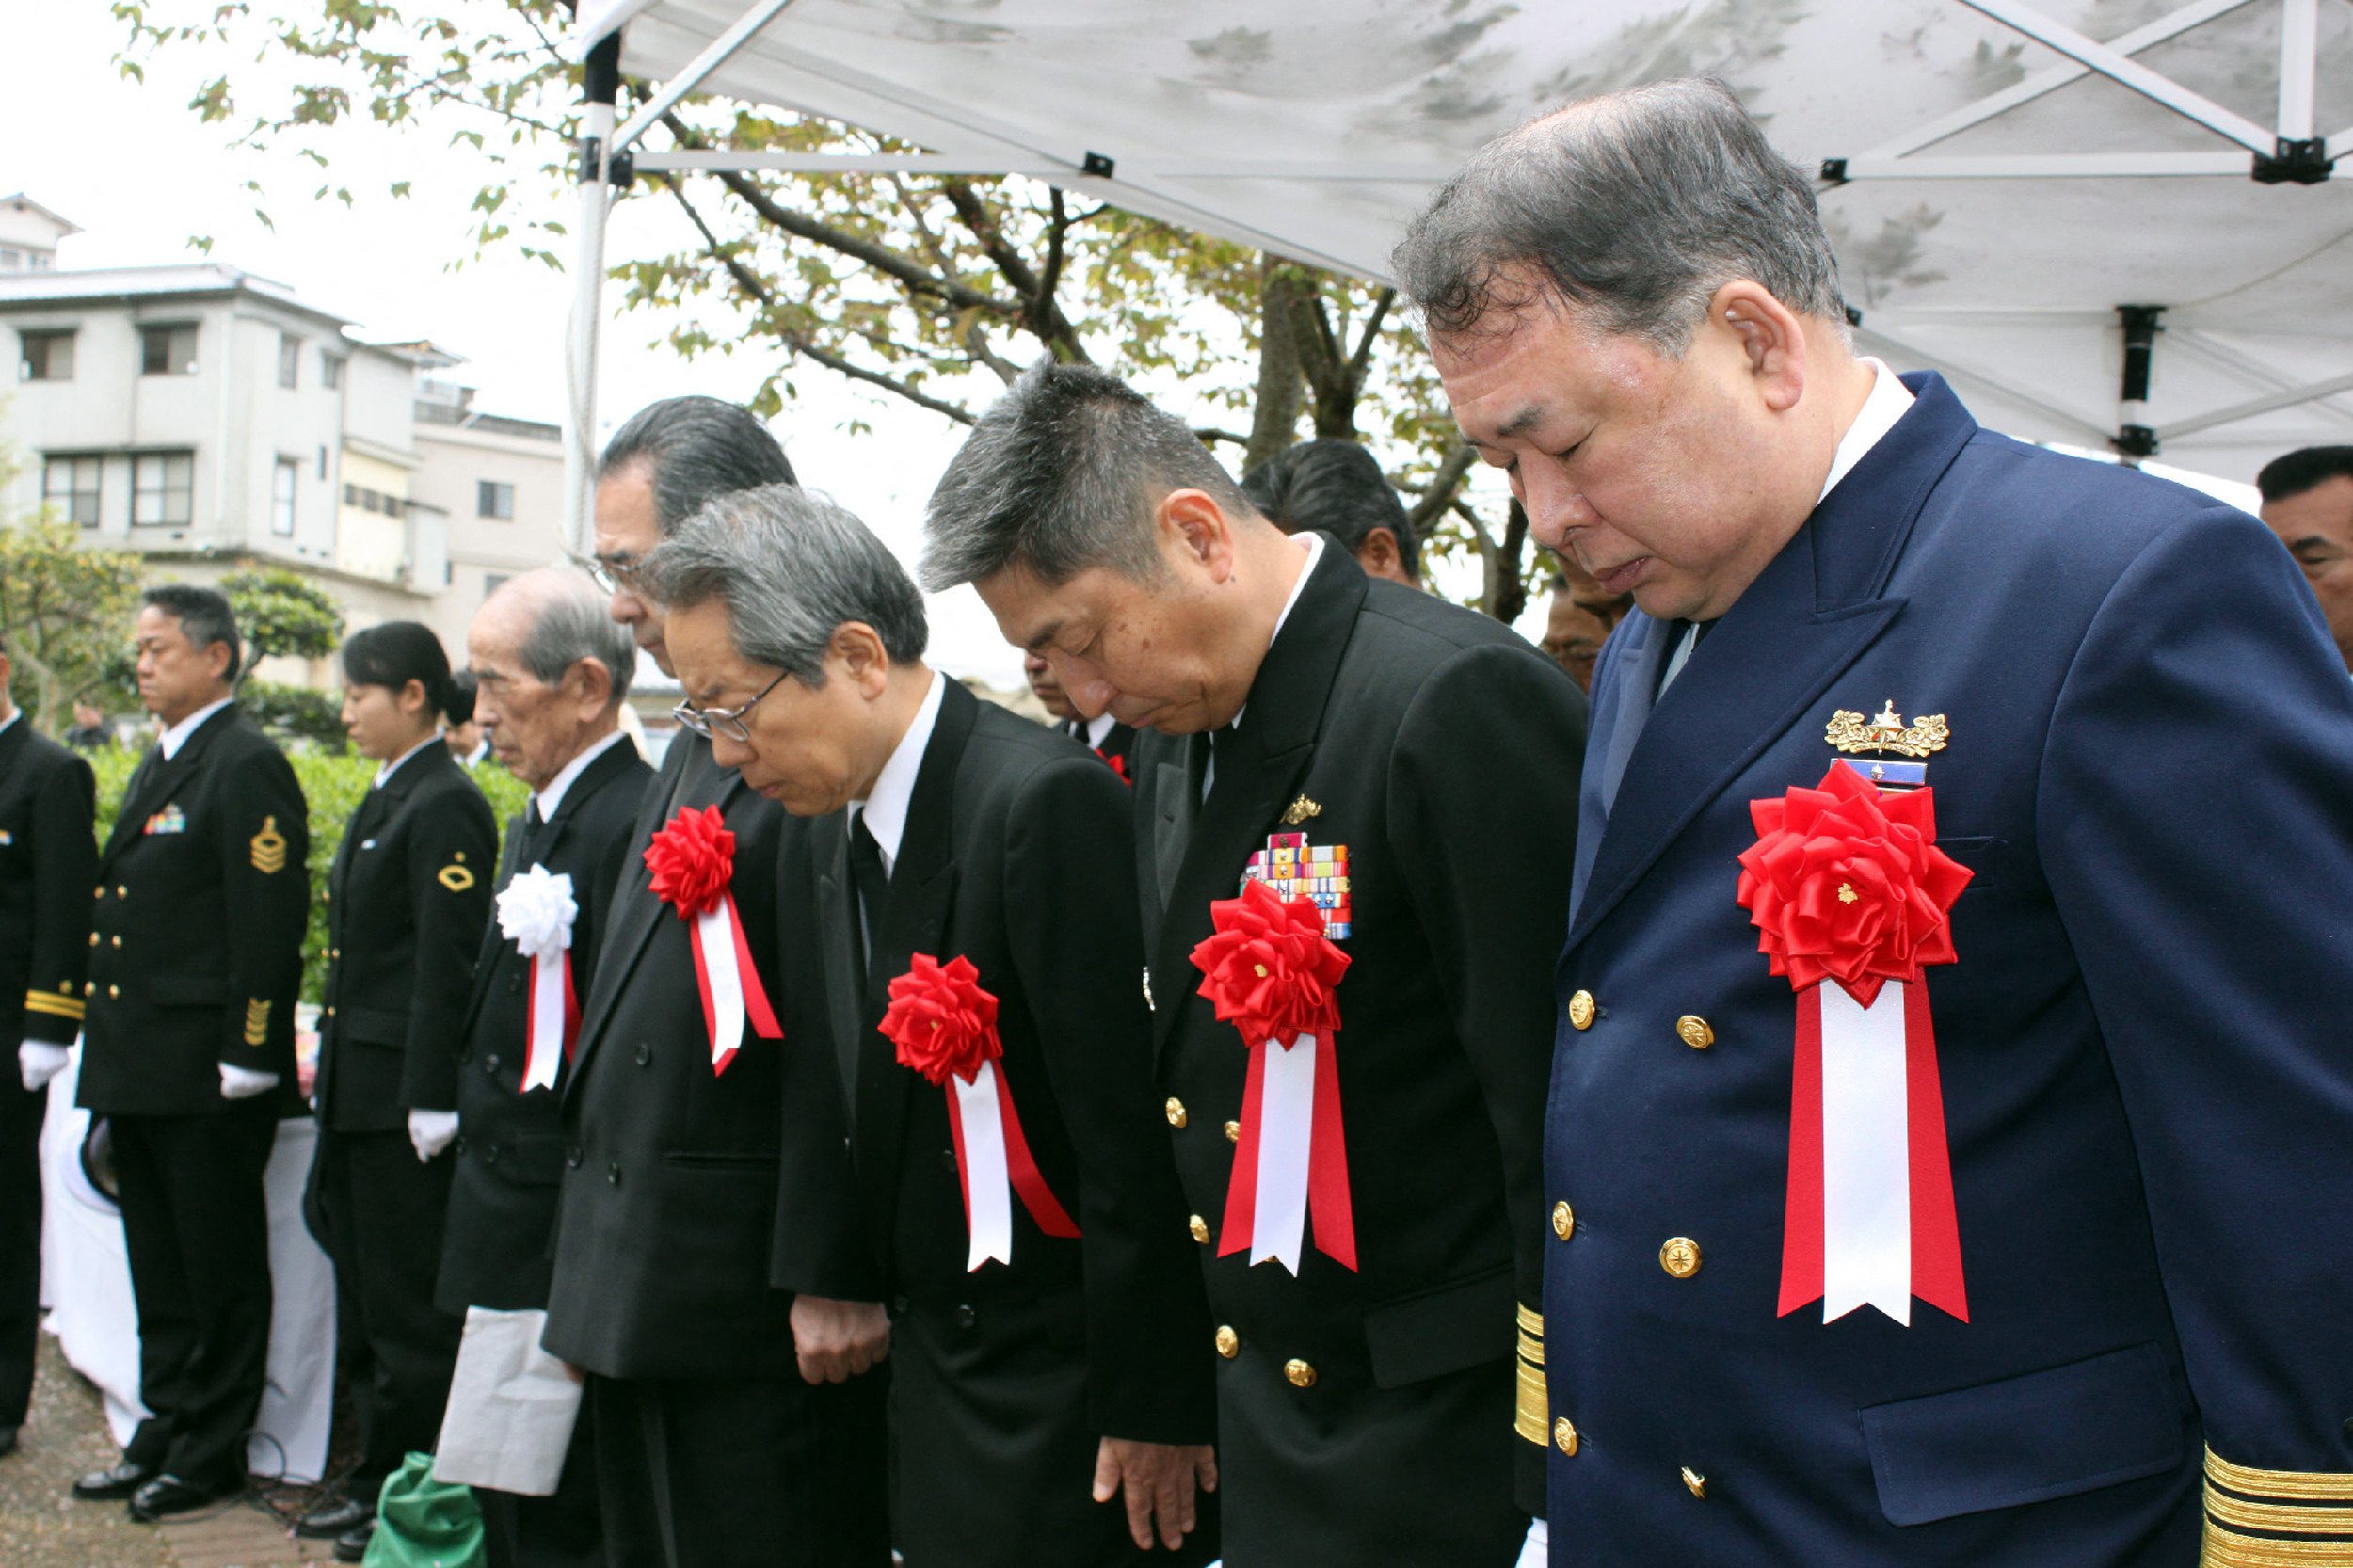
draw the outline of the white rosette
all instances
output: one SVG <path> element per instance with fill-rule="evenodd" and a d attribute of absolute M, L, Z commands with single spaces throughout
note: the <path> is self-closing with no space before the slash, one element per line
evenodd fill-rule
<path fill-rule="evenodd" d="M 514 875 L 494 900 L 501 932 L 532 963 L 526 1056 L 521 1089 L 552 1088 L 573 1024 L 574 1003 L 568 954 L 578 908 L 569 873 L 551 873 L 543 864 L 536 863 Z"/>

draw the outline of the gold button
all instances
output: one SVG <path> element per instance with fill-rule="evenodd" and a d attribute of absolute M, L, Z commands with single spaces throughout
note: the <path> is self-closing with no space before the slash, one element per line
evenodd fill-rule
<path fill-rule="evenodd" d="M 111 944 L 113 948 L 120 949 L 122 945 L 122 940 L 121 936 L 118 935 L 111 937 Z"/>
<path fill-rule="evenodd" d="M 1698 1272 L 1702 1264 L 1702 1255 L 1698 1244 L 1689 1238 L 1674 1237 L 1663 1244 L 1658 1255 L 1660 1265 L 1667 1273 L 1677 1279 L 1689 1279 Z"/>
<path fill-rule="evenodd" d="M 1303 1389 L 1313 1386 L 1317 1381 L 1318 1375 L 1312 1365 L 1303 1359 L 1293 1358 L 1285 1362 L 1284 1370 L 1286 1378 L 1292 1386 Z"/>
<path fill-rule="evenodd" d="M 331 1018 L 335 1014 L 335 1010 L 333 1006 L 329 1005 L 324 1009 L 324 1016 Z"/>
<path fill-rule="evenodd" d="M 121 885 L 118 885 L 115 890 L 118 899 L 127 898 L 127 886 Z"/>
<path fill-rule="evenodd" d="M 90 935 L 89 941 L 89 945 L 94 948 L 100 945 L 100 935 L 94 932 Z"/>
<path fill-rule="evenodd" d="M 1568 1004 L 1568 1017 L 1573 1027 L 1581 1032 L 1589 1029 L 1595 1016 L 1595 1006 L 1594 1000 L 1590 992 L 1580 989 L 1573 994 Z"/>
<path fill-rule="evenodd" d="M 85 987 L 85 997 L 94 996 L 96 988 L 96 982 L 88 982 Z"/>
<path fill-rule="evenodd" d="M 1225 1136 L 1229 1143 L 1238 1143 L 1240 1132 L 1240 1125 L 1238 1121 L 1228 1121 L 1224 1124 Z"/>
<path fill-rule="evenodd" d="M 1556 1237 L 1564 1241 L 1571 1238 L 1575 1228 L 1575 1217 L 1572 1206 L 1566 1200 L 1556 1202 L 1552 1210 L 1551 1221 Z"/>
<path fill-rule="evenodd" d="M 1696 1016 L 1687 1015 L 1678 1018 L 1675 1027 L 1677 1034 L 1684 1044 L 1695 1049 L 1706 1049 L 1714 1044 L 1715 1036 L 1712 1027 L 1704 1019 Z"/>
<path fill-rule="evenodd" d="M 1209 1228 L 1204 1217 L 1196 1214 L 1190 1217 L 1188 1227 L 1193 1239 L 1198 1243 L 1207 1244 L 1210 1239 Z"/>
<path fill-rule="evenodd" d="M 1580 1443 L 1579 1435 L 1572 1421 L 1565 1417 L 1559 1417 L 1553 1422 L 1552 1435 L 1555 1446 L 1566 1456 L 1573 1456 L 1577 1452 Z"/>
<path fill-rule="evenodd" d="M 101 900 L 104 899 L 105 893 L 105 888 L 104 885 L 100 885 L 94 888 L 94 897 Z"/>
<path fill-rule="evenodd" d="M 1706 1481 L 1705 1477 L 1689 1467 L 1684 1466 L 1680 1471 L 1683 1481 L 1687 1488 L 1695 1498 L 1705 1498 L 1706 1495 Z"/>
<path fill-rule="evenodd" d="M 119 985 L 110 984 L 107 988 L 110 999 L 119 999 L 120 995 Z"/>
<path fill-rule="evenodd" d="M 1221 1357 L 1230 1360 L 1238 1355 L 1240 1343 L 1238 1335 L 1232 1327 L 1222 1325 L 1215 1331 L 1214 1341 L 1215 1347 Z"/>
<path fill-rule="evenodd" d="M 1180 1099 L 1171 1096 L 1165 1101 L 1164 1110 L 1167 1122 L 1174 1128 L 1181 1129 L 1186 1127 L 1189 1118 L 1186 1107 Z"/>

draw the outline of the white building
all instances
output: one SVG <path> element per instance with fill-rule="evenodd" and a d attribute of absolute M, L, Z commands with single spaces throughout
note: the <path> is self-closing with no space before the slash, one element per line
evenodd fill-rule
<path fill-rule="evenodd" d="M 0 274 L 53 269 L 57 245 L 62 238 L 80 232 L 77 226 L 20 193 L 0 199 Z"/>

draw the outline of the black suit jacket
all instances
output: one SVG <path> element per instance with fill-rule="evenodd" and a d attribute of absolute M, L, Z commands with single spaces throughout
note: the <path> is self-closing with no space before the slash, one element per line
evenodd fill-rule
<path fill-rule="evenodd" d="M 735 838 L 732 888 L 750 952 L 771 966 L 780 939 L 775 874 L 782 840 L 801 826 L 712 761 L 708 741 L 680 734 L 636 820 L 562 1100 L 566 1147 L 544 1344 L 562 1358 L 611 1379 L 797 1377 L 787 1291 L 775 1279 L 825 1296 L 854 1298 L 872 1272 L 859 1231 L 833 1064 L 821 1041 L 746 1039 L 725 1074 L 714 1076 L 686 925 L 652 891 L 642 851 L 680 808 L 719 805 Z M 837 1193 L 835 1200 L 779 1204 L 779 1192 Z M 771 1001 L 787 1006 L 772 968 L 762 969 Z"/>
<path fill-rule="evenodd" d="M 329 950 L 314 1101 L 323 1127 L 337 1132 L 405 1131 L 409 1110 L 456 1110 L 457 1062 L 464 1005 L 490 907 L 489 878 L 497 854 L 497 830 L 488 804 L 444 744 L 426 744 L 367 793 L 349 822 L 330 871 L 328 909 Z"/>
<path fill-rule="evenodd" d="M 1104 760 L 1124 781 L 1132 782 L 1132 758 L 1137 733 L 1132 727 L 1114 720 L 1105 732 L 1100 745 L 1094 745 L 1087 742 L 1088 722 L 1082 719 L 1060 720 L 1055 728 L 1084 744 Z"/>
<path fill-rule="evenodd" d="M 0 1048 L 24 1038 L 70 1046 L 82 1021 L 97 855 L 94 834 L 94 778 L 88 762 L 31 729 L 29 718 L 22 715 L 0 735 Z"/>
<path fill-rule="evenodd" d="M 561 1095 L 568 1064 L 560 1064 L 552 1090 L 522 1092 L 528 1030 L 530 962 L 492 921 L 484 933 L 466 1011 L 457 1088 L 460 1131 L 437 1299 L 443 1310 L 461 1313 L 470 1305 L 514 1311 L 546 1306 L 552 1267 L 548 1248 L 564 1165 Z M 510 824 L 499 888 L 531 864 L 570 878 L 576 905 L 569 957 L 576 998 L 584 1003 L 592 989 L 600 949 L 641 803 L 654 776 L 626 736 L 590 762 L 568 786 L 553 815 L 533 834 L 520 815 Z"/>
<path fill-rule="evenodd" d="M 100 1113 L 205 1114 L 222 1110 L 219 1064 L 277 1073 L 282 1109 L 297 1110 L 293 1035 L 309 904 L 307 806 L 290 763 L 233 702 L 203 721 L 168 761 L 153 747 L 135 775 L 99 863 L 78 1104 Z"/>
<path fill-rule="evenodd" d="M 999 1304 L 1082 1292 L 1089 1414 L 1097 1433 L 1164 1442 L 1208 1442 L 1214 1431 L 1207 1308 L 1150 1073 L 1147 1021 L 1135 981 L 1140 966 L 1126 792 L 1093 755 L 945 681 L 882 910 L 872 912 L 872 953 L 862 996 L 855 969 L 860 916 L 847 859 L 847 814 L 821 818 L 786 861 L 785 885 L 806 902 L 793 919 L 822 934 L 823 978 L 793 984 L 795 1035 L 830 1037 L 833 1054 L 856 1089 L 856 1165 L 890 1293 L 920 1305 L 968 1304 L 984 1334 Z M 1045 1235 L 1015 1198 L 1012 1261 L 966 1272 L 968 1234 L 952 1144 L 948 1093 L 900 1064 L 879 1027 L 890 980 L 907 971 L 914 953 L 969 960 L 1000 1004 L 1000 1073 L 1042 1176 L 1082 1232 L 1079 1240 Z"/>
<path fill-rule="evenodd" d="M 1347 1425 L 1353 1389 L 1398 1390 L 1513 1356 L 1515 1303 L 1538 1305 L 1541 1275 L 1541 1141 L 1552 1038 L 1551 970 L 1566 928 L 1586 702 L 1565 673 L 1507 628 L 1481 616 L 1366 575 L 1331 539 L 1260 667 L 1238 728 L 1217 744 L 1212 792 L 1198 800 L 1209 738 L 1142 733 L 1136 750 L 1138 849 L 1160 1077 L 1168 1093 L 1179 1168 L 1193 1208 L 1213 1220 L 1224 1213 L 1249 1056 L 1235 1027 L 1217 1021 L 1190 954 L 1212 931 L 1211 902 L 1237 896 L 1249 857 L 1277 833 L 1305 832 L 1311 845 L 1345 848 L 1351 912 L 1336 1050 L 1360 1272 L 1347 1271 L 1317 1249 L 1311 1225 L 1300 1273 L 1204 1251 L 1213 1309 L 1242 1349 L 1220 1384 L 1222 1432 L 1231 1448 L 1240 1422 L 1264 1434 L 1299 1418 L 1289 1405 L 1324 1406 L 1317 1420 Z M 1508 1376 L 1462 1443 L 1496 1443 L 1499 1489 L 1540 1512 L 1538 1450 L 1528 1448 L 1515 1487 L 1505 1461 L 1514 1415 Z M 1382 1445 L 1452 1444 L 1438 1416 L 1363 1436 L 1364 1485 L 1433 1485 L 1371 1464 Z M 1269 1541 L 1240 1496 L 1227 1496 L 1227 1544 Z M 1294 1359 L 1317 1368 L 1312 1387 L 1287 1386 L 1282 1368 Z M 1402 1545 L 1366 1541 L 1369 1560 L 1417 1560 Z M 1296 1544 L 1311 1557 L 1336 1544 L 1307 1533 Z"/>

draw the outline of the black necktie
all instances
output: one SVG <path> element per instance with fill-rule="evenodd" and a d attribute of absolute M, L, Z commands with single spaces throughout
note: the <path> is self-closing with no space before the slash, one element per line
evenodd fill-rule
<path fill-rule="evenodd" d="M 874 931 L 887 897 L 888 874 L 884 866 L 878 842 L 867 826 L 863 810 L 853 818 L 850 834 L 849 856 L 861 907 L 861 979 L 871 953 Z"/>

